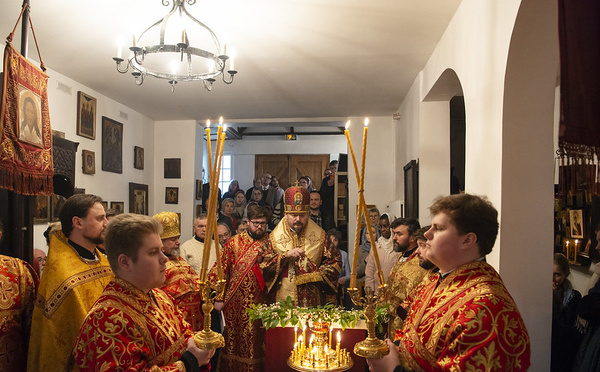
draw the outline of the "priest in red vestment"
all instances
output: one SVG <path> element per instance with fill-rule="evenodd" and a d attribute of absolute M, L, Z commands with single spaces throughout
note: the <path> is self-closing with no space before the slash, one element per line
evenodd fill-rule
<path fill-rule="evenodd" d="M 494 268 L 485 262 L 485 256 L 491 252 L 498 232 L 498 212 L 487 199 L 469 194 L 456 194 L 436 199 L 430 209 L 433 218 L 431 227 L 425 234 L 427 244 L 424 250 L 426 258 L 439 268 L 437 280 L 430 278 L 410 294 L 408 301 L 413 301 L 402 330 L 396 332 L 397 349 L 388 339 L 390 353 L 382 359 L 368 359 L 371 371 L 494 371 L 503 372 L 526 371 L 530 365 L 530 341 L 524 322 L 515 303 Z"/>
<path fill-rule="evenodd" d="M 180 239 L 180 223 L 178 215 L 173 212 L 162 212 L 152 216 L 161 223 L 163 229 L 160 235 L 163 246 L 162 251 L 169 259 L 166 264 L 166 280 L 160 288 L 166 293 L 171 296 L 182 313 L 184 318 L 192 327 L 193 331 L 201 331 L 203 327 L 203 315 L 200 307 L 201 303 L 200 282 L 199 276 L 195 271 L 184 259 L 179 256 Z"/>
<path fill-rule="evenodd" d="M 305 188 L 298 186 L 292 186 L 285 191 L 284 196 L 285 216 L 270 234 L 269 240 L 273 248 L 273 255 L 266 255 L 261 265 L 267 287 L 271 297 L 278 301 L 291 297 L 294 305 L 305 307 L 312 307 L 329 303 L 337 304 L 337 284 L 341 267 L 341 256 L 338 249 L 331 247 L 322 228 L 309 218 L 310 203 L 310 192 Z"/>
<path fill-rule="evenodd" d="M 38 282 L 37 275 L 32 267 L 26 262 L 17 258 L 1 255 L 0 257 L 0 371 L 22 372 L 26 371 L 27 351 L 31 319 Z M 3 233 L 3 226 L 0 221 L 0 241 Z"/>
<path fill-rule="evenodd" d="M 221 260 L 224 277 L 227 281 L 224 298 L 216 298 L 215 309 L 223 311 L 226 325 L 224 334 L 225 340 L 225 347 L 220 350 L 217 371 L 224 372 L 232 371 L 241 372 L 265 371 L 265 330 L 259 320 L 249 323 L 249 317 L 245 310 L 252 305 L 263 303 L 265 299 L 264 291 L 265 285 L 261 271 L 258 264 L 265 246 L 269 244 L 266 232 L 267 222 L 267 212 L 264 207 L 256 205 L 250 205 L 247 209 L 248 222 L 249 228 L 246 232 L 234 236 L 224 245 Z M 210 272 L 209 279 L 212 283 L 216 283 L 217 279 L 216 263 Z"/>
<path fill-rule="evenodd" d="M 195 371 L 208 370 L 210 357 L 214 354 L 214 350 L 201 350 L 196 347 L 192 337 L 193 331 L 169 296 L 159 288 L 164 282 L 168 258 L 160 251 L 163 245 L 159 235 L 162 230 L 160 223 L 156 220 L 147 216 L 134 214 L 120 214 L 110 221 L 107 228 L 105 243 L 108 260 L 116 277 L 107 285 L 102 294 L 87 314 L 76 341 L 73 355 L 80 371 Z"/>

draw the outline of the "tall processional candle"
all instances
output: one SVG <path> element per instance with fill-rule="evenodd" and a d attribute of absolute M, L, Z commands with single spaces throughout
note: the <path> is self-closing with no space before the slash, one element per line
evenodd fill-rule
<path fill-rule="evenodd" d="M 206 229 L 207 235 L 205 238 L 202 265 L 200 276 L 201 281 L 205 282 L 208 269 L 208 264 L 212 242 L 214 238 L 214 225 L 216 225 L 216 221 L 218 181 L 220 170 L 215 169 L 219 163 L 217 158 L 219 155 L 219 148 L 221 144 L 221 139 L 222 127 L 219 125 L 217 136 L 217 148 L 215 152 L 215 157 L 214 161 L 209 168 L 209 183 L 210 187 L 208 208 L 207 213 L 207 225 Z M 211 162 L 212 153 L 209 151 L 209 162 Z M 222 273 L 219 273 L 219 279 L 222 279 Z M 216 261 L 220 262 L 220 258 Z"/>
<path fill-rule="evenodd" d="M 349 286 L 349 288 L 355 288 L 357 276 L 356 269 L 358 261 L 359 246 L 360 240 L 360 228 L 361 212 L 362 206 L 359 202 L 357 210 L 357 215 L 355 235 L 353 255 L 351 270 L 351 276 Z M 360 183 L 360 178 L 351 139 L 348 129 L 351 122 L 349 119 L 346 124 L 344 133 L 347 139 L 348 144 L 355 172 L 356 178 L 358 183 Z"/>
<path fill-rule="evenodd" d="M 215 179 L 215 189 L 219 190 L 218 189 L 218 184 L 220 177 L 221 168 L 222 162 L 222 158 L 226 133 L 226 125 L 221 125 L 222 130 L 221 137 L 217 139 L 221 141 L 217 147 L 219 151 L 218 161 L 217 172 Z M 218 235 L 216 219 L 216 212 L 215 210 L 214 236 L 215 246 L 217 267 L 218 275 L 218 280 L 223 279 L 220 245 L 218 238 Z M 220 117 L 220 123 L 222 124 L 224 118 Z"/>

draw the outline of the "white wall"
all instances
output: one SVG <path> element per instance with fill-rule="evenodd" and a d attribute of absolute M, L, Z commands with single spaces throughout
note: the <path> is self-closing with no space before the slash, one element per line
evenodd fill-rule
<path fill-rule="evenodd" d="M 202 132 L 197 130 L 199 126 L 192 120 L 186 121 L 161 121 L 155 123 L 154 154 L 155 172 L 153 182 L 150 186 L 149 193 L 154 203 L 154 207 L 150 206 L 150 215 L 164 211 L 181 213 L 182 232 L 181 241 L 184 242 L 192 237 L 192 226 L 195 215 L 195 181 L 197 173 L 197 164 L 202 164 L 202 158 L 196 159 L 198 147 L 197 134 L 201 136 Z M 164 179 L 164 158 L 181 158 L 181 179 Z M 178 204 L 165 204 L 165 187 L 179 187 L 179 197 Z"/>

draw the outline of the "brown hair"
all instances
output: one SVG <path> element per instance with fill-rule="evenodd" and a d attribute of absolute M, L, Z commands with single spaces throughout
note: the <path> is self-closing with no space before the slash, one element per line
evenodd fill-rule
<path fill-rule="evenodd" d="M 555 253 L 554 256 L 554 264 L 558 265 L 560 269 L 567 278 L 570 274 L 570 268 L 568 260 L 564 254 L 560 253 Z"/>
<path fill-rule="evenodd" d="M 149 234 L 161 234 L 162 230 L 162 226 L 160 222 L 151 217 L 143 215 L 130 213 L 124 213 L 116 216 L 108 223 L 105 238 L 105 246 L 107 258 L 112 269 L 115 273 L 118 268 L 118 258 L 122 253 L 129 257 L 136 263 L 139 249 L 142 246 L 144 237 Z"/>
<path fill-rule="evenodd" d="M 436 198 L 429 209 L 432 215 L 443 213 L 447 214 L 451 221 L 455 226 L 460 234 L 463 235 L 472 232 L 476 235 L 480 253 L 483 257 L 492 251 L 499 230 L 498 217 L 498 212 L 487 198 L 475 195 L 466 194 L 457 194 Z"/>
<path fill-rule="evenodd" d="M 247 208 L 247 218 L 249 221 L 252 220 L 259 218 L 263 218 L 264 217 L 268 219 L 268 214 L 267 210 L 263 207 L 258 205 L 259 204 L 249 204 Z"/>
<path fill-rule="evenodd" d="M 66 200 L 59 211 L 59 217 L 64 235 L 69 237 L 73 229 L 73 217 L 85 218 L 87 215 L 89 210 L 94 204 L 102 201 L 102 198 L 98 196 L 90 194 L 75 194 Z"/>

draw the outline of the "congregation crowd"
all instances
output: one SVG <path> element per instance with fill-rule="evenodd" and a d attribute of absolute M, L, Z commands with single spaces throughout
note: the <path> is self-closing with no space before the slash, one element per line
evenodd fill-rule
<path fill-rule="evenodd" d="M 272 303 L 290 298 L 295 306 L 313 307 L 330 303 L 349 309 L 354 306 L 348 295 L 351 270 L 342 232 L 336 228 L 333 216 L 333 176 L 337 164 L 332 161 L 317 192 L 309 177 L 302 177 L 297 184 L 283 191 L 276 177 L 266 172 L 245 192 L 234 179 L 220 199 L 217 231 L 221 265 L 213 248 L 203 267 L 207 214 L 195 216 L 192 239 L 180 242 L 182 222 L 176 213 L 165 210 L 151 217 L 128 213 L 115 215 L 101 206 L 101 198 L 87 194 L 74 195 L 66 201 L 59 212 L 60 224 L 47 230 L 48 256 L 35 261 L 36 269 L 15 258 L 0 255 L 0 310 L 5 314 L 0 325 L 0 371 L 202 371 L 270 371 L 265 364 L 265 330 L 258 321 L 250 322 L 246 309 L 255 304 Z M 356 272 L 360 291 L 379 291 L 380 286 L 375 256 L 377 251 L 385 284 L 390 319 L 384 332 L 390 351 L 383 359 L 367 359 L 370 371 L 526 371 L 530 365 L 529 335 L 518 309 L 497 272 L 484 259 L 492 251 L 498 232 L 498 212 L 486 198 L 465 193 L 437 198 L 430 207 L 432 224 L 424 227 L 415 219 L 397 217 L 374 208 L 367 210 L 372 230 L 361 229 Z M 600 345 L 596 339 L 598 299 L 591 295 L 583 299 L 566 278 L 570 272 L 563 255 L 555 255 L 553 332 L 561 334 L 552 341 L 562 348 L 568 339 L 574 356 L 580 348 L 579 371 L 597 370 L 596 352 L 585 352 Z M 201 271 L 208 266 L 207 283 L 215 288 L 220 276 L 219 265 L 226 283 L 223 295 L 216 294 L 210 328 L 224 334 L 225 346 L 217 350 L 198 349 L 192 336 L 204 328 Z M 577 316 L 578 302 L 588 302 L 588 316 Z M 573 364 L 573 359 L 556 361 L 552 363 Z M 589 292 L 598 296 L 600 283 Z M 582 338 L 587 348 L 579 347 Z"/>

